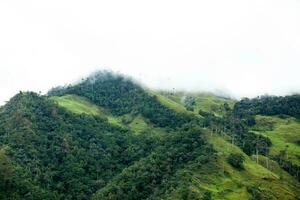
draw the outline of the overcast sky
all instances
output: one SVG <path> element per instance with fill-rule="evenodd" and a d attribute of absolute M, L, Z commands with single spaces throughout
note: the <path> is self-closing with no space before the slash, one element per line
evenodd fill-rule
<path fill-rule="evenodd" d="M 292 92 L 300 92 L 300 0 L 199 0 L 195 1 L 157 0 L 146 1 L 140 0 L 135 1 L 125 0 L 90 1 L 39 0 L 2 0 L 0 4 L 0 104 L 7 100 L 20 90 L 40 91 L 45 92 L 53 86 L 61 85 L 75 81 L 93 71 L 100 69 L 109 69 L 132 76 L 141 81 L 149 87 L 166 89 L 211 90 L 223 90 L 238 97 L 247 96 L 251 97 L 262 94 L 270 94 L 283 95 Z"/>

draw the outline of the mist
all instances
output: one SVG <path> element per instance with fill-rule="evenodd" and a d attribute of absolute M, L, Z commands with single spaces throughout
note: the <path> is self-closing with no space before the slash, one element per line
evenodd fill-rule
<path fill-rule="evenodd" d="M 50 88 L 75 82 L 97 70 L 109 70 L 130 76 L 150 88 L 156 89 L 198 91 L 209 91 L 232 96 L 237 98 L 246 97 L 253 97 L 266 94 L 275 95 L 285 95 L 300 92 L 300 2 L 296 0 L 254 0 L 171 1 L 151 1 L 147 2 L 135 1 L 62 1 L 54 0 L 49 2 L 34 0 L 25 1 L 17 0 L 0 2 L 0 104 L 2 104 L 19 91 L 24 90 L 46 93 Z"/>

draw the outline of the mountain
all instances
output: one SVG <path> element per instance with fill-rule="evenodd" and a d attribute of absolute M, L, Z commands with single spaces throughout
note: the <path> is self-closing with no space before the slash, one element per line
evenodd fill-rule
<path fill-rule="evenodd" d="M 21 92 L 13 97 L 4 106 L 0 107 L 0 199 L 111 199 L 129 200 L 152 199 L 295 199 L 300 199 L 300 156 L 300 122 L 298 117 L 300 101 L 298 95 L 282 97 L 271 97 L 237 100 L 217 96 L 211 93 L 199 93 L 168 91 L 156 91 L 145 88 L 128 77 L 108 72 L 98 72 L 76 83 L 51 89 L 47 95 L 40 95 L 33 92 Z"/>

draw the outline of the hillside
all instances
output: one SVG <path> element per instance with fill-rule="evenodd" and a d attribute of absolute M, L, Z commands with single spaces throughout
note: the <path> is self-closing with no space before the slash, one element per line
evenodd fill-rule
<path fill-rule="evenodd" d="M 238 101 L 206 93 L 155 91 L 145 89 L 129 78 L 106 72 L 98 72 L 70 86 L 53 88 L 45 97 L 32 92 L 20 92 L 0 109 L 0 199 L 126 199 L 130 200 L 151 199 L 270 199 L 300 199 L 299 160 L 300 123 L 297 118 L 298 104 L 294 103 L 296 112 L 281 112 L 278 108 L 274 116 L 267 112 L 253 111 L 252 107 L 261 107 L 257 102 L 244 104 L 244 100 Z M 296 101 L 286 101 L 280 100 L 280 104 Z M 267 103 L 274 105 L 273 98 Z"/>
<path fill-rule="evenodd" d="M 178 171 L 176 175 L 184 179 L 182 184 L 190 185 L 188 187 L 181 185 L 177 186 L 176 190 L 162 197 L 168 199 L 182 199 L 182 187 L 186 187 L 188 197 L 193 195 L 200 198 L 206 191 L 210 191 L 213 199 L 241 199 L 239 198 L 247 199 L 251 196 L 248 191 L 250 186 L 258 187 L 272 197 L 276 199 L 295 199 L 297 194 L 293 193 L 293 191 L 297 190 L 297 184 L 290 175 L 279 168 L 278 164 L 272 162 L 270 169 L 267 169 L 262 165 L 256 163 L 255 158 L 250 157 L 243 153 L 241 149 L 235 146 L 233 146 L 221 136 L 209 133 L 205 133 L 205 137 L 208 142 L 214 146 L 214 148 L 217 152 L 215 158 L 208 163 L 206 167 L 199 166 L 199 163 L 192 162 L 184 168 Z M 246 157 L 245 166 L 245 170 L 241 172 L 233 168 L 224 160 L 224 156 L 228 156 L 232 152 L 241 153 Z M 145 131 L 145 122 L 137 122 Z M 277 193 L 270 190 L 270 186 L 275 190 L 280 190 Z M 75 105 L 77 97 L 73 99 Z M 260 160 L 264 160 L 265 158 L 260 157 Z M 265 187 L 266 183 L 269 186 Z M 212 95 L 210 98 L 214 98 Z"/>

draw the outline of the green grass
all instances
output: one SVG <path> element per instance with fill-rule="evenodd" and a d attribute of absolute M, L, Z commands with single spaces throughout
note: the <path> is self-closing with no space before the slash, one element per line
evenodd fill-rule
<path fill-rule="evenodd" d="M 233 108 L 234 104 L 235 104 L 235 100 L 222 98 L 223 97 L 218 97 L 212 94 L 208 93 L 199 93 L 192 95 L 195 97 L 196 101 L 195 109 L 194 112 L 197 113 L 198 113 L 200 109 L 206 112 L 212 113 L 218 116 L 223 116 L 225 113 L 224 106 L 223 108 L 224 103 L 228 103 L 229 107 Z"/>
<path fill-rule="evenodd" d="M 231 108 L 235 105 L 235 100 L 231 99 L 227 99 L 220 97 L 217 96 L 211 93 L 196 93 L 176 92 L 160 91 L 156 92 L 152 91 L 149 94 L 156 95 L 159 101 L 164 105 L 178 112 L 184 112 L 193 113 L 197 115 L 198 115 L 200 109 L 206 112 L 212 113 L 218 116 L 223 116 L 225 113 L 224 106 L 223 108 L 224 103 L 228 103 Z M 187 111 L 182 102 L 182 98 L 187 95 L 191 96 L 195 98 L 196 104 L 194 107 L 194 111 L 193 112 Z"/>
<path fill-rule="evenodd" d="M 80 114 L 98 115 L 103 111 L 97 106 L 90 102 L 86 99 L 85 98 L 74 95 L 67 95 L 63 96 L 59 96 L 61 97 L 55 96 L 49 98 L 53 100 L 59 105 L 75 113 Z"/>
<path fill-rule="evenodd" d="M 155 96 L 157 97 L 161 104 L 162 104 L 169 108 L 178 112 L 188 112 L 184 106 L 180 103 L 180 99 L 178 102 L 178 99 L 171 98 L 163 93 L 151 91 L 150 94 L 150 95 Z"/>
<path fill-rule="evenodd" d="M 136 134 L 145 133 L 149 135 L 150 134 L 157 137 L 161 137 L 168 133 L 166 131 L 166 129 L 165 128 L 155 127 L 147 120 L 140 115 L 136 116 L 133 119 L 127 126 L 129 128 Z"/>
<path fill-rule="evenodd" d="M 270 138 L 272 142 L 272 145 L 270 151 L 270 155 L 278 155 L 281 151 L 286 150 L 287 153 L 285 158 L 295 164 L 300 166 L 300 145 L 295 142 L 300 141 L 300 123 L 297 119 L 290 117 L 283 119 L 278 117 L 260 116 L 256 116 L 257 124 L 253 127 L 253 131 L 258 134 L 260 134 Z"/>
<path fill-rule="evenodd" d="M 109 123 L 123 127 L 124 127 L 124 124 L 123 126 L 122 121 L 120 117 L 116 117 L 112 115 L 108 114 L 106 116 L 108 120 Z"/>
<path fill-rule="evenodd" d="M 121 118 L 119 117 L 114 116 L 108 111 L 94 104 L 85 98 L 75 95 L 66 95 L 62 96 L 57 96 L 49 97 L 60 106 L 63 107 L 72 112 L 78 114 L 96 115 L 101 116 L 107 118 L 108 122 L 113 124 L 116 125 L 123 126 L 121 122 Z"/>
<path fill-rule="evenodd" d="M 136 133 L 140 133 L 148 129 L 149 128 L 151 128 L 145 121 L 143 117 L 139 115 L 140 116 L 135 117 L 129 125 L 128 125 L 132 131 L 133 130 Z"/>

